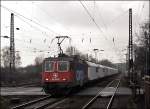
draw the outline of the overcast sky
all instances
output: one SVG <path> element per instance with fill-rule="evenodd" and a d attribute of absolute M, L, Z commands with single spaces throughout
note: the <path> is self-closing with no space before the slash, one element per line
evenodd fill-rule
<path fill-rule="evenodd" d="M 33 64 L 35 57 L 40 55 L 44 57 L 53 56 L 57 54 L 58 49 L 56 43 L 55 39 L 52 44 L 51 41 L 54 37 L 59 35 L 63 35 L 71 37 L 71 44 L 67 39 L 63 42 L 62 46 L 65 52 L 65 48 L 71 45 L 74 46 L 83 53 L 87 53 L 94 56 L 93 48 L 104 50 L 98 53 L 98 59 L 100 60 L 104 59 L 108 59 L 113 62 L 119 62 L 125 60 L 125 55 L 126 51 L 122 51 L 127 47 L 128 41 L 128 23 L 129 11 L 128 13 L 129 8 L 132 8 L 133 14 L 133 36 L 139 29 L 139 24 L 148 20 L 149 16 L 149 1 L 88 1 L 43 1 L 1 1 L 1 35 L 6 35 L 10 36 L 10 14 L 12 11 L 15 15 L 14 19 L 15 23 L 15 28 L 20 28 L 20 30 L 15 30 L 15 47 L 16 51 L 20 51 L 22 66 L 27 66 L 25 65 Z M 9 39 L 2 38 L 2 48 L 5 46 L 9 46 Z"/>

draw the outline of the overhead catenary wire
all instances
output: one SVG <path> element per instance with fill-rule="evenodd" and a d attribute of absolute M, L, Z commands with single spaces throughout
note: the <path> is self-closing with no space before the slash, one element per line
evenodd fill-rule
<path fill-rule="evenodd" d="M 18 13 L 4 6 L 2 6 L 3 8 L 10 12 L 11 12 L 15 13 L 15 17 L 16 16 L 21 20 L 29 25 L 33 28 L 37 30 L 40 30 L 41 31 L 40 29 L 32 25 L 28 22 L 23 19 L 24 18 L 31 22 L 32 22 L 39 25 L 40 27 L 41 25 L 33 20 L 26 17 L 22 15 L 21 15 Z M 45 34 L 47 33 L 42 31 L 42 34 L 45 33 Z M 72 36 L 71 34 L 70 36 Z M 47 28 L 46 27 L 46 29 L 47 29 Z M 47 34 L 47 36 L 48 36 L 48 35 Z"/>
<path fill-rule="evenodd" d="M 2 5 L 0 5 L 2 7 L 8 11 L 11 12 L 15 13 L 15 17 L 16 16 L 23 21 L 32 27 L 36 29 L 39 29 L 37 27 L 33 26 L 29 23 L 22 19 L 23 18 L 24 18 L 29 21 L 34 23 L 35 24 L 36 24 L 43 27 L 44 28 L 51 31 L 52 32 L 58 35 L 60 35 L 60 33 L 57 33 L 52 30 L 51 30 L 47 27 L 43 25 L 42 25 L 39 23 L 31 19 L 26 17 L 23 15 L 21 15 L 21 14 L 14 11 Z M 45 31 L 44 33 L 46 33 Z M 22 17 L 22 18 L 21 19 L 21 17 Z M 43 32 L 42 33 L 43 35 Z M 70 36 L 71 36 L 71 35 L 70 34 Z M 50 44 L 51 44 L 51 43 L 50 42 Z"/>
<path fill-rule="evenodd" d="M 88 10 L 80 0 L 80 2 L 81 4 L 91 19 L 99 30 L 99 31 L 103 33 L 103 32 L 96 22 L 94 18 L 92 16 Z M 104 35 L 106 40 L 108 40 L 106 35 Z"/>
<path fill-rule="evenodd" d="M 33 26 L 29 23 L 20 18 L 20 16 L 27 19 L 28 20 L 33 22 L 41 26 L 40 24 L 34 21 L 33 20 L 23 16 L 24 15 L 21 15 L 15 12 L 16 13 L 15 15 L 17 16 L 22 20 L 31 26 L 35 28 L 34 26 Z M 11 12 L 14 12 L 14 11 L 7 8 L 3 6 L 3 8 L 4 8 Z M 98 28 L 100 29 L 98 25 L 97 25 L 95 21 L 94 21 Z M 36 27 L 36 29 L 37 29 L 37 28 Z M 102 31 L 102 30 L 101 29 L 101 31 Z"/>
<path fill-rule="evenodd" d="M 103 32 L 99 26 L 96 22 L 94 18 L 92 16 L 88 10 L 80 0 L 79 1 L 80 3 L 85 10 L 89 16 L 90 18 L 94 23 L 98 29 L 99 31 L 103 33 Z M 105 39 L 108 40 L 107 36 L 105 36 Z"/>
<path fill-rule="evenodd" d="M 28 22 L 23 19 L 19 16 L 16 15 L 19 19 L 29 25 L 30 25 L 31 28 L 33 28 L 38 31 L 42 31 L 41 32 L 43 35 L 45 33 L 44 37 L 45 36 L 49 38 L 49 34 L 48 36 L 47 32 L 44 31 L 35 26 L 32 25 Z"/>
<path fill-rule="evenodd" d="M 98 13 L 101 18 L 102 22 L 107 33 L 110 33 L 108 31 L 110 24 L 111 26 L 113 22 L 111 21 L 112 22 L 106 25 L 106 23 L 105 23 L 103 18 L 100 12 L 99 13 L 99 8 L 97 6 L 98 10 L 97 8 Z M 124 16 L 126 12 L 127 14 L 128 10 L 126 10 L 124 11 L 112 20 L 115 21 L 117 21 L 120 17 Z M 115 36 L 113 31 L 109 30 L 111 35 L 114 36 Z"/>
<path fill-rule="evenodd" d="M 10 12 L 14 13 L 14 15 L 17 15 L 24 18 L 29 21 L 34 23 L 35 24 L 40 25 L 38 26 L 42 27 L 47 30 L 50 31 L 55 34 L 59 35 L 61 34 L 57 33 L 50 29 L 48 27 L 41 24 L 23 15 L 17 12 L 6 7 L 2 5 L 0 5 L 0 6 Z"/>
<path fill-rule="evenodd" d="M 36 41 L 32 42 L 31 43 L 32 39 L 29 39 L 28 41 L 16 38 L 14 39 L 22 44 L 24 44 L 21 42 L 28 43 L 28 47 L 29 46 L 33 45 L 31 44 L 38 45 L 42 43 L 39 43 L 39 41 L 35 43 L 35 42 Z M 51 45 L 45 45 L 49 47 Z M 44 43 L 43 43 L 44 45 L 46 44 Z"/>
<path fill-rule="evenodd" d="M 29 21 L 41 26 L 42 26 L 42 25 L 34 21 L 33 20 L 26 17 L 8 8 L 4 6 L 0 5 L 1 7 L 5 9 L 11 13 L 13 13 L 11 12 L 15 13 L 15 17 L 16 16 L 21 20 L 31 26 L 31 27 L 36 29 L 37 31 L 37 29 L 41 31 L 40 29 L 32 25 L 23 19 L 21 18 L 24 18 Z M 45 26 L 43 27 L 47 29 L 49 29 L 45 27 Z M 26 42 L 26 43 L 30 43 L 31 44 L 30 42 Z M 54 33 L 52 30 L 50 31 Z M 55 33 L 58 35 L 60 34 Z M 47 33 L 45 32 L 44 32 L 45 34 Z M 43 30 L 42 33 L 43 35 Z M 23 41 L 23 40 L 19 40 L 22 41 Z M 50 46 L 49 44 L 48 46 Z M 15 37 L 15 39 L 16 39 L 16 38 Z M 24 41 L 24 42 L 25 42 L 26 41 Z"/>
<path fill-rule="evenodd" d="M 85 10 L 89 16 L 96 26 L 100 32 L 105 33 L 103 31 L 96 22 L 94 18 L 92 16 L 88 10 L 81 1 L 80 2 L 82 6 Z M 116 50 L 115 51 L 117 50 L 114 48 L 115 47 L 115 43 L 113 41 L 113 46 L 114 44 L 113 48 L 111 45 L 111 47 Z M 106 40 L 108 40 L 107 36 L 105 35 L 104 35 Z M 126 12 L 126 11 L 125 10 L 125 12 Z"/>
<path fill-rule="evenodd" d="M 15 40 L 21 42 L 22 46 L 21 49 L 24 49 L 22 51 L 25 51 L 25 52 L 28 51 L 29 52 L 29 51 L 33 53 L 37 53 L 37 52 L 49 52 L 49 53 L 52 53 L 54 50 L 51 50 L 50 47 L 47 50 L 46 49 L 39 49 L 39 48 L 37 48 L 37 46 L 34 46 L 34 47 L 29 44 L 34 44 L 35 45 L 36 44 L 36 45 L 39 45 L 40 43 L 30 43 L 30 41 L 25 41 L 25 40 L 17 39 L 16 37 Z M 25 43 L 28 43 L 28 45 L 26 44 Z M 20 49 L 17 47 L 17 49 Z M 23 41 L 24 43 L 22 43 Z M 25 46 L 23 44 L 25 44 Z M 26 49 L 26 50 L 25 50 Z M 19 50 L 18 51 L 19 51 Z"/>
<path fill-rule="evenodd" d="M 113 37 L 112 42 L 113 43 L 113 47 L 115 51 L 116 54 L 120 56 L 118 57 L 121 57 L 121 53 L 120 52 L 117 48 L 115 43 L 115 39 L 114 36 L 116 35 L 113 35 L 113 31 L 110 31 Z M 99 14 L 102 20 L 102 22 L 104 26 L 107 33 L 108 33 L 108 24 L 107 27 L 104 21 L 103 18 L 100 13 L 99 11 Z M 121 17 L 122 16 L 127 12 L 129 11 L 127 10 L 124 11 L 118 16 L 114 19 L 112 20 L 114 21 Z M 109 25 L 111 25 L 110 23 Z M 98 7 L 97 6 L 97 8 L 98 8 Z M 113 22 L 112 21 L 112 23 L 113 23 Z M 118 52 L 119 52 L 119 53 L 118 54 Z"/>
<path fill-rule="evenodd" d="M 52 51 L 48 50 L 44 49 L 46 50 L 41 49 L 33 48 L 33 50 L 30 49 L 30 50 L 26 48 L 21 48 L 24 50 L 20 51 L 17 47 L 17 51 L 21 52 L 25 52 L 36 53 L 43 53 L 41 52 L 48 53 L 53 53 L 58 51 L 59 50 L 54 50 Z"/>
<path fill-rule="evenodd" d="M 38 7 L 41 11 L 45 13 L 46 16 L 47 14 L 48 18 L 50 16 L 52 20 L 53 19 L 56 23 L 59 21 L 56 19 L 54 19 L 55 18 L 51 16 L 46 12 L 48 11 L 43 10 L 42 8 Z M 64 25 L 62 26 L 66 29 L 68 33 L 67 34 L 69 34 L 68 30 L 69 32 L 69 28 L 68 27 L 64 27 Z M 37 7 L 35 3 L 34 6 L 36 6 Z"/>
<path fill-rule="evenodd" d="M 56 54 L 58 51 L 53 51 L 53 52 L 38 52 L 38 51 L 37 52 L 34 52 L 34 51 L 25 51 L 26 53 L 25 55 L 28 55 L 29 56 L 41 55 L 42 54 L 44 55 L 44 59 L 45 57 L 53 56 L 56 55 Z M 48 56 L 45 56 L 46 55 L 46 53 L 50 54 Z M 19 52 L 23 52 L 23 51 L 19 51 Z M 44 54 L 43 54 L 44 53 Z"/>
<path fill-rule="evenodd" d="M 49 48 L 50 49 L 52 43 L 49 44 L 51 45 L 47 45 Z M 31 24 L 25 21 L 26 23 L 33 27 Z M 46 36 L 49 38 L 48 35 L 46 35 L 46 32 L 44 32 Z M 47 39 L 42 40 L 45 42 L 43 43 L 45 43 Z M 39 45 L 40 44 L 42 43 L 35 43 Z M 35 27 L 33 28 L 37 29 L 39 28 Z M 26 42 L 29 43 L 31 44 L 31 42 Z M 23 18 L 22 20 L 24 21 Z M 42 33 L 43 35 L 43 32 Z M 30 38 L 30 40 L 31 40 L 31 39 Z M 33 44 L 33 43 L 32 42 L 32 44 Z"/>

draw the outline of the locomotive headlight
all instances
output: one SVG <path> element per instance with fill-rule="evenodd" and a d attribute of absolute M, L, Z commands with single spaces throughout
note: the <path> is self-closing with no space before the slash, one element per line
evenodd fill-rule
<path fill-rule="evenodd" d="M 44 80 L 48 81 L 50 79 L 47 78 Z"/>
<path fill-rule="evenodd" d="M 68 79 L 64 78 L 62 80 L 66 81 Z"/>

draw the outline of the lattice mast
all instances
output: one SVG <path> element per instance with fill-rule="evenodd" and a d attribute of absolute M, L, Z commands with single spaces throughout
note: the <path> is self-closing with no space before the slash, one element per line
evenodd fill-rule
<path fill-rule="evenodd" d="M 128 59 L 129 63 L 128 72 L 130 81 L 134 82 L 133 81 L 133 43 L 132 30 L 132 10 L 130 7 L 129 12 L 129 49 L 128 47 L 129 52 L 127 53 L 129 53 L 128 57 L 129 55 Z"/>
<path fill-rule="evenodd" d="M 11 13 L 11 17 L 10 26 L 10 72 L 14 72 L 15 70 L 15 48 L 14 35 L 14 15 L 15 14 Z"/>

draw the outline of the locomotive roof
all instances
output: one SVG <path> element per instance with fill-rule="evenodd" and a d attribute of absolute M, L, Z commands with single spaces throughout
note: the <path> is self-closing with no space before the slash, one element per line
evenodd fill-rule
<path fill-rule="evenodd" d="M 45 60 L 54 60 L 52 61 L 58 60 L 71 61 L 76 60 L 80 60 L 85 61 L 81 59 L 78 55 L 68 56 L 67 55 L 65 56 L 51 57 L 45 58 Z"/>
<path fill-rule="evenodd" d="M 45 58 L 45 60 L 52 60 L 53 61 L 58 60 L 71 61 L 74 59 L 71 57 L 47 57 L 49 58 Z"/>
<path fill-rule="evenodd" d="M 98 67 L 99 65 L 98 64 L 87 61 L 86 62 L 89 66 L 93 66 Z"/>

